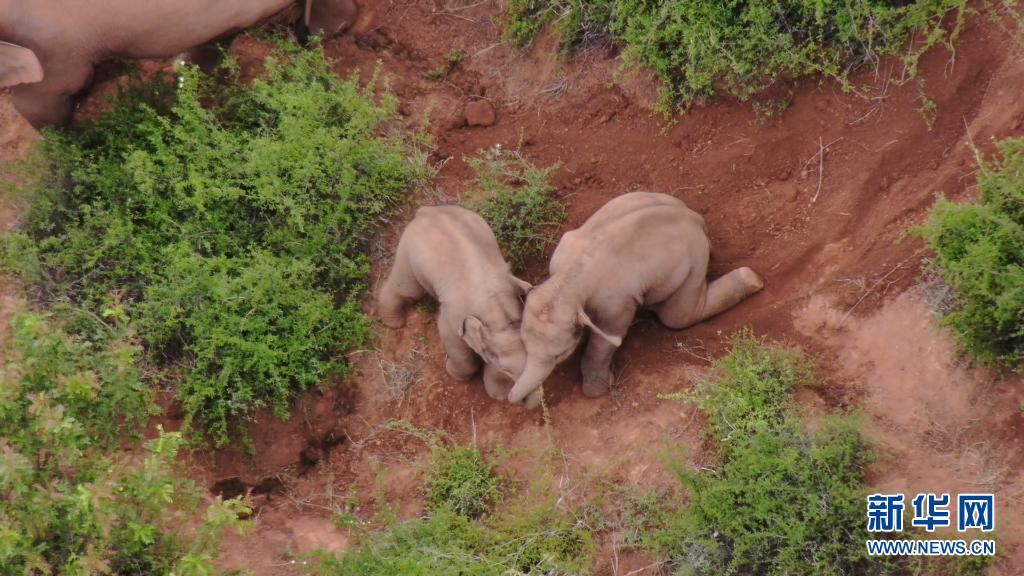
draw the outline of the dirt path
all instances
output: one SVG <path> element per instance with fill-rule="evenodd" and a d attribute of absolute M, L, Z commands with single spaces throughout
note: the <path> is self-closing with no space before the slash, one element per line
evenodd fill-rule
<path fill-rule="evenodd" d="M 304 397 L 287 424 L 263 417 L 252 429 L 260 458 L 252 463 L 239 450 L 197 455 L 196 476 L 209 484 L 234 475 L 253 490 L 260 508 L 252 535 L 227 542 L 223 564 L 272 575 L 300 572 L 283 553 L 346 547 L 350 535 L 330 524 L 331 511 L 341 509 L 348 486 L 357 485 L 364 514 L 378 480 L 403 518 L 419 513 L 417 459 L 426 451 L 421 441 L 381 427 L 392 418 L 447 431 L 456 438 L 540 455 L 559 448 L 558 482 L 571 502 L 596 477 L 655 486 L 670 482 L 649 448 L 669 439 L 692 446 L 691 460 L 700 460 L 700 416 L 685 406 L 658 400 L 659 393 L 683 389 L 723 347 L 722 335 L 746 325 L 772 338 L 797 342 L 818 358 L 831 387 L 801 399 L 810 405 L 862 405 L 881 456 L 871 475 L 875 487 L 909 492 L 990 489 L 998 494 L 1002 558 L 997 574 L 1024 574 L 1021 385 L 961 366 L 946 335 L 937 330 L 917 291 L 920 261 L 918 240 L 897 243 L 908 226 L 920 222 L 939 191 L 956 200 L 971 197 L 975 165 L 970 142 L 988 153 L 994 139 L 1024 135 L 1024 62 L 1005 33 L 981 18 L 970 21 L 955 52 L 934 51 L 921 61 L 922 86 L 938 107 L 931 130 L 921 112 L 920 86 L 893 82 L 899 64 L 888 62 L 855 78 L 859 94 L 843 93 L 834 81 L 808 82 L 776 91 L 792 103 L 778 118 L 759 119 L 748 104 L 719 100 L 679 118 L 672 128 L 651 112 L 657 86 L 642 73 L 623 72 L 612 49 L 593 49 L 565 62 L 551 39 L 541 38 L 524 54 L 500 44 L 499 1 L 449 8 L 442 2 L 381 3 L 365 10 L 353 34 L 327 44 L 340 72 L 370 74 L 379 63 L 410 127 L 428 126 L 438 145 L 432 158 L 440 167 L 438 186 L 423 201 L 463 198 L 470 171 L 463 158 L 489 146 L 518 147 L 537 164 L 564 163 L 555 180 L 572 211 L 567 227 L 575 227 L 614 195 L 641 189 L 673 193 L 706 216 L 713 243 L 713 275 L 747 264 L 767 277 L 766 291 L 724 315 L 684 332 L 668 331 L 646 316 L 637 321 L 617 358 L 622 385 L 612 396 L 596 400 L 583 399 L 573 362 L 562 367 L 547 384 L 550 422 L 490 400 L 480 387 L 447 379 L 431 314 L 418 310 L 402 332 L 381 331 L 377 350 L 355 351 L 353 389 L 333 388 Z M 650 563 L 644 557 L 612 557 L 608 541 L 595 573 L 622 575 Z M 497 111 L 494 125 L 467 127 L 462 112 L 469 101 L 486 101 Z M 424 77 L 456 49 L 466 53 L 463 63 L 440 82 Z M 261 55 L 263 47 L 244 38 L 233 47 L 244 67 Z M 414 385 L 399 401 L 388 386 L 397 370 L 407 370 Z M 21 143 L 29 138 L 3 122 L 0 136 Z M 507 461 L 510 468 L 528 467 L 536 455 Z M 384 254 L 395 241 L 395 230 L 383 238 Z"/>

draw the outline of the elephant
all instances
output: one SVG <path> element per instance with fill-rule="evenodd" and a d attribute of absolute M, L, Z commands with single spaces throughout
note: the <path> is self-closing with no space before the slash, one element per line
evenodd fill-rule
<path fill-rule="evenodd" d="M 252 25 L 294 4 L 293 0 L 0 0 L 0 88 L 11 87 L 15 108 L 35 127 L 66 124 L 72 117 L 74 97 L 90 84 L 96 64 L 111 58 L 155 58 L 170 57 Z M 354 23 L 358 8 L 353 0 L 303 0 L 302 18 L 298 26 L 300 39 L 310 30 L 329 36 L 339 33 Z"/>
<path fill-rule="evenodd" d="M 525 369 L 509 393 L 509 402 L 519 403 L 537 391 L 556 366 L 569 357 L 582 340 L 584 330 L 589 328 L 590 336 L 581 363 L 584 395 L 594 397 L 606 394 L 613 382 L 610 362 L 640 307 L 652 308 L 662 323 L 672 329 L 683 329 L 728 309 L 764 287 L 763 279 L 750 268 L 740 267 L 709 283 L 706 276 L 711 247 L 703 217 L 674 197 L 661 193 L 637 192 L 620 195 L 603 206 L 580 227 L 562 235 L 550 261 L 548 279 L 527 293 L 521 333 L 527 356 Z"/>
<path fill-rule="evenodd" d="M 440 303 L 437 323 L 442 344 L 447 355 L 446 371 L 458 380 L 469 380 L 479 369 L 480 358 L 484 363 L 483 379 L 486 391 L 493 399 L 506 400 L 513 381 L 522 373 L 526 357 L 520 333 L 523 304 L 521 298 L 532 286 L 513 275 L 488 224 L 477 214 L 458 205 L 420 207 L 401 235 L 392 267 L 378 294 L 378 312 L 384 326 L 395 329 L 405 326 L 407 307 L 427 294 Z"/>

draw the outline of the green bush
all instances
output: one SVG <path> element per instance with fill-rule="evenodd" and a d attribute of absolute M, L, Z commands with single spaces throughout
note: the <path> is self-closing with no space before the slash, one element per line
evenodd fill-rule
<path fill-rule="evenodd" d="M 479 576 L 534 574 L 553 576 L 587 575 L 593 546 L 592 537 L 585 529 L 550 511 L 525 515 L 521 521 L 502 525 L 483 524 L 448 510 L 440 510 L 428 518 L 397 524 L 368 544 L 337 556 L 321 554 L 310 571 L 321 576 Z"/>
<path fill-rule="evenodd" d="M 434 449 L 432 466 L 428 472 L 426 486 L 428 504 L 431 510 L 447 509 L 459 515 L 471 518 L 479 517 L 490 509 L 491 504 L 499 500 L 501 496 L 500 486 L 501 478 L 495 474 L 493 467 L 476 448 L 464 446 L 449 449 L 440 447 Z"/>
<path fill-rule="evenodd" d="M 559 164 L 542 169 L 535 166 L 517 152 L 504 151 L 496 147 L 467 160 L 477 176 L 471 187 L 481 194 L 467 206 L 478 213 L 488 222 L 513 269 L 519 273 L 533 260 L 543 257 L 545 249 L 555 240 L 558 228 L 565 221 L 566 206 L 554 196 L 555 189 L 549 182 L 550 175 L 559 168 Z"/>
<path fill-rule="evenodd" d="M 1008 139 L 999 144 L 1002 160 L 991 163 L 980 160 L 978 183 L 980 198 L 978 203 L 955 204 L 941 197 L 932 209 L 927 222 L 916 230 L 935 254 L 930 268 L 955 291 L 956 298 L 942 322 L 952 329 L 963 349 L 982 362 L 1010 367 L 1019 366 L 1024 356 L 1024 139 Z"/>
<path fill-rule="evenodd" d="M 210 575 L 220 528 L 237 524 L 237 514 L 245 509 L 239 501 L 214 503 L 207 511 L 207 519 L 186 529 L 186 514 L 195 511 L 201 500 L 199 489 L 186 478 L 175 457 L 182 440 L 179 434 L 162 434 L 137 456 L 120 452 L 122 439 L 129 440 L 156 409 L 135 365 L 139 348 L 120 334 L 101 347 L 68 336 L 44 317 L 25 313 L 13 321 L 13 337 L 0 378 L 0 564 L 5 574 L 153 574 Z"/>
<path fill-rule="evenodd" d="M 733 351 L 714 365 L 716 377 L 705 385 L 700 404 L 710 419 L 709 434 L 721 445 L 720 462 L 699 472 L 675 461 L 672 465 L 690 497 L 689 505 L 667 519 L 652 539 L 654 548 L 671 561 L 678 575 L 709 575 L 858 574 L 879 572 L 884 566 L 870 564 L 863 545 L 867 535 L 864 517 L 864 469 L 871 455 L 853 420 L 831 417 L 815 435 L 809 435 L 791 413 L 792 387 L 807 381 L 808 368 L 791 352 L 767 346 L 746 331 L 733 338 Z"/>
<path fill-rule="evenodd" d="M 481 453 L 473 447 L 442 448 L 438 436 L 410 429 L 433 446 L 427 481 L 428 517 L 391 525 L 382 533 L 374 534 L 360 547 L 338 555 L 320 554 L 310 571 L 321 576 L 478 576 L 533 574 L 556 576 L 582 575 L 588 573 L 594 546 L 591 530 L 581 518 L 558 511 L 556 498 L 536 493 L 525 495 L 481 519 L 476 519 L 491 509 L 492 503 L 502 500 L 501 481 Z"/>
<path fill-rule="evenodd" d="M 42 148 L 46 169 L 38 185 L 27 191 L 29 206 L 22 234 L 4 239 L 7 267 L 19 266 L 54 306 L 81 311 L 107 322 L 133 322 L 151 360 L 182 375 L 179 394 L 189 420 L 221 445 L 252 410 L 268 406 L 283 416 L 293 395 L 343 367 L 333 353 L 366 342 L 369 324 L 356 305 L 368 271 L 367 242 L 425 170 L 415 147 L 406 137 L 385 131 L 385 123 L 394 117 L 395 100 L 375 89 L 375 79 L 362 89 L 358 78 L 338 79 L 320 50 L 303 51 L 281 44 L 266 61 L 263 75 L 244 86 L 233 63 L 226 64 L 227 84 L 202 75 L 194 68 L 182 68 L 176 89 L 161 80 L 124 91 L 109 111 L 76 132 L 46 132 Z M 93 323 L 93 334 L 105 333 Z"/>
<path fill-rule="evenodd" d="M 667 0 L 510 0 L 506 35 L 521 44 L 530 41 L 548 22 L 557 21 L 557 31 L 567 47 L 601 36 L 612 37 L 626 45 L 626 59 L 650 67 L 665 84 L 663 103 L 666 112 L 676 105 L 683 107 L 721 91 L 746 100 L 779 80 L 813 74 L 824 74 L 845 80 L 852 69 L 877 62 L 880 56 L 901 53 L 912 77 L 920 54 L 942 42 L 952 42 L 957 36 L 967 4 L 966 0 L 867 0 L 855 3 L 844 0 L 734 0 L 715 2 Z M 957 14 L 947 32 L 942 23 L 949 12 Z M 905 41 L 915 33 L 920 42 L 904 50 Z"/>

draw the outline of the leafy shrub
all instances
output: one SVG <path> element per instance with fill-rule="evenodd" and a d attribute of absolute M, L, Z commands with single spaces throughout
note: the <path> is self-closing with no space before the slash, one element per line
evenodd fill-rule
<path fill-rule="evenodd" d="M 587 574 L 594 546 L 592 534 L 584 522 L 572 515 L 558 511 L 555 498 L 533 493 L 511 502 L 484 518 L 475 520 L 490 509 L 492 503 L 502 499 L 501 482 L 481 453 L 473 447 L 442 448 L 439 436 L 405 426 L 398 426 L 420 437 L 432 445 L 432 464 L 427 480 L 429 517 L 390 525 L 384 532 L 373 535 L 360 547 L 336 556 L 321 554 L 311 571 L 322 576 L 491 576 L 497 574 L 542 574 L 554 576 Z"/>
<path fill-rule="evenodd" d="M 806 381 L 807 369 L 793 353 L 768 347 L 746 331 L 733 338 L 733 351 L 714 365 L 716 378 L 708 383 L 699 405 L 709 414 L 709 434 L 721 444 L 721 461 L 713 468 L 695 472 L 682 465 L 672 465 L 690 496 L 690 505 L 666 519 L 664 527 L 653 538 L 655 548 L 670 559 L 679 575 L 843 574 L 868 573 L 869 561 L 864 549 L 865 531 L 863 474 L 870 455 L 854 421 L 847 418 L 831 418 L 816 435 L 810 436 L 790 413 L 791 387 Z"/>
<path fill-rule="evenodd" d="M 0 563 L 5 573 L 58 574 L 164 574 L 197 575 L 210 573 L 220 527 L 237 524 L 237 514 L 244 509 L 239 501 L 214 503 L 195 535 L 184 528 L 184 514 L 195 510 L 200 502 L 199 490 L 184 476 L 174 457 L 182 441 L 179 433 L 165 434 L 150 442 L 141 458 L 114 454 L 155 409 L 134 365 L 139 348 L 120 334 L 102 348 L 74 339 L 42 316 L 27 314 L 18 316 L 13 323 L 13 340 L 0 379 Z"/>
<path fill-rule="evenodd" d="M 551 511 L 524 516 L 522 523 L 494 526 L 481 523 L 447 510 L 440 510 L 428 518 L 398 524 L 366 545 L 337 556 L 322 554 L 311 572 L 324 576 L 487 576 L 499 574 L 542 574 L 552 576 L 582 575 L 588 573 L 589 557 L 594 546 L 589 533 Z"/>
<path fill-rule="evenodd" d="M 766 346 L 747 329 L 732 336 L 730 353 L 716 362 L 714 367 L 716 378 L 701 382 L 692 395 L 670 395 L 666 398 L 685 400 L 694 396 L 708 416 L 707 433 L 716 441 L 728 444 L 733 436 L 740 437 L 764 429 L 774 428 L 789 418 L 792 392 L 798 386 L 812 384 L 813 378 L 807 364 L 795 352 Z"/>
<path fill-rule="evenodd" d="M 684 107 L 721 91 L 746 100 L 781 78 L 794 78 L 811 74 L 824 74 L 845 80 L 850 71 L 865 64 L 876 62 L 880 56 L 902 53 L 911 77 L 921 54 L 941 42 L 952 42 L 957 36 L 967 4 L 966 0 L 916 0 L 908 2 L 885 0 L 850 2 L 843 0 L 733 0 L 722 2 L 663 0 L 509 0 L 507 35 L 521 44 L 530 41 L 547 22 L 558 21 L 557 30 L 568 47 L 598 36 L 611 36 L 626 45 L 626 59 L 651 68 L 665 84 L 663 103 L 666 113 L 674 104 Z M 903 52 L 904 42 L 915 32 L 924 40 Z M 946 15 L 955 11 L 955 22 L 948 32 L 941 26 Z"/>
<path fill-rule="evenodd" d="M 471 186 L 482 194 L 479 198 L 469 202 L 469 207 L 478 213 L 488 222 L 513 269 L 520 272 L 532 260 L 542 257 L 547 246 L 555 240 L 555 235 L 566 216 L 566 206 L 554 196 L 555 189 L 548 181 L 558 164 L 542 169 L 535 166 L 517 152 L 504 151 L 497 147 L 485 151 L 476 157 L 466 159 L 478 176 Z"/>
<path fill-rule="evenodd" d="M 930 267 L 957 294 L 951 311 L 942 322 L 952 328 L 958 341 L 966 351 L 982 362 L 1016 367 L 1024 357 L 1024 139 L 1010 139 L 998 144 L 1003 160 L 990 163 L 981 160 L 978 178 L 980 201 L 976 203 L 956 204 L 941 197 L 932 209 L 927 223 L 916 230 L 935 254 Z"/>
<path fill-rule="evenodd" d="M 331 352 L 365 342 L 368 323 L 356 306 L 368 269 L 367 242 L 424 170 L 409 139 L 382 130 L 394 114 L 394 99 L 376 90 L 374 80 L 361 89 L 358 78 L 338 79 L 320 50 L 304 51 L 282 45 L 266 60 L 264 75 L 243 86 L 232 62 L 225 69 L 232 82 L 223 85 L 191 68 L 182 69 L 176 89 L 162 81 L 123 91 L 111 110 L 76 132 L 47 132 L 42 148 L 48 170 L 30 194 L 23 236 L 7 237 L 5 253 L 35 243 L 33 253 L 7 265 L 38 269 L 38 287 L 57 305 L 62 303 L 112 321 L 132 320 L 152 360 L 185 373 L 179 392 L 189 422 L 201 425 L 219 445 L 229 440 L 229 430 L 254 409 L 268 406 L 283 416 L 293 395 L 342 367 Z"/>
<path fill-rule="evenodd" d="M 431 510 L 447 509 L 459 515 L 475 519 L 489 510 L 492 503 L 500 499 L 501 493 L 500 488 L 501 478 L 496 475 L 493 468 L 476 448 L 467 446 L 451 448 L 434 448 L 433 463 L 427 478 L 427 500 Z"/>

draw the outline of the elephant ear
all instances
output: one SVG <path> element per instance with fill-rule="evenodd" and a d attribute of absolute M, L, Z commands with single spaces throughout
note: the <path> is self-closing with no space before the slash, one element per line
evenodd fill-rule
<path fill-rule="evenodd" d="M 608 334 L 596 326 L 581 307 L 578 312 L 578 323 L 590 329 L 590 330 L 616 347 L 622 346 L 622 338 Z"/>
<path fill-rule="evenodd" d="M 353 0 L 305 0 L 303 21 L 308 32 L 321 35 L 326 39 L 345 31 L 355 23 L 358 12 L 358 8 Z"/>
<path fill-rule="evenodd" d="M 10 43 L 0 41 L 0 87 L 7 87 L 21 84 L 41 82 L 44 77 L 44 72 L 36 54 L 30 49 Z"/>
<path fill-rule="evenodd" d="M 463 322 L 459 330 L 459 334 L 463 339 L 486 363 L 491 364 L 496 363 L 496 357 L 486 343 L 487 339 L 485 336 L 487 329 L 481 321 L 476 316 L 468 316 Z"/>
<path fill-rule="evenodd" d="M 527 295 L 534 286 L 528 282 L 518 278 L 510 273 L 509 275 L 509 279 L 520 291 L 522 295 Z"/>

